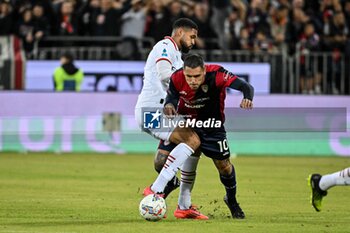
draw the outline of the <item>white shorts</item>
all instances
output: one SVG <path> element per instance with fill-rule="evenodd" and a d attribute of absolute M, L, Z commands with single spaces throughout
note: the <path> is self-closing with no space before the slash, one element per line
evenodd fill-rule
<path fill-rule="evenodd" d="M 160 126 L 160 128 L 158 128 L 146 127 L 145 116 L 146 113 L 147 115 L 147 109 L 145 108 L 135 108 L 135 117 L 136 121 L 141 129 L 143 131 L 149 134 L 158 139 L 164 140 L 165 141 L 169 141 L 169 139 L 171 135 L 177 126 L 174 124 L 170 124 L 168 119 L 166 122 L 167 122 L 166 126 Z M 185 120 L 180 116 L 176 116 L 172 121 L 176 122 Z M 164 109 L 160 108 L 158 110 L 161 114 L 163 110 Z M 161 119 L 165 116 L 162 114 L 163 115 L 159 118 Z M 160 124 L 164 123 L 160 119 Z M 153 112 L 155 112 L 155 110 L 153 107 Z"/>

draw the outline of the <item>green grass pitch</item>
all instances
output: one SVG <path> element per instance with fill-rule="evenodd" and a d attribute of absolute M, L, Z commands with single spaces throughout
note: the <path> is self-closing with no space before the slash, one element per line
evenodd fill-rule
<path fill-rule="evenodd" d="M 323 202 L 323 210 L 317 214 L 309 203 L 310 191 L 306 180 L 309 173 L 315 172 L 326 173 L 337 171 L 350 165 L 350 158 L 326 157 L 280 157 L 258 156 L 240 156 L 232 159 L 236 169 L 238 185 L 238 199 L 247 217 L 243 220 L 229 219 L 229 212 L 223 201 L 224 191 L 215 168 L 210 159 L 202 157 L 199 164 L 196 183 L 192 196 L 193 203 L 200 207 L 202 212 L 210 216 L 210 221 L 177 220 L 173 216 L 177 201 L 178 189 L 167 199 L 168 209 L 168 218 L 159 222 L 148 222 L 139 217 L 138 206 L 143 188 L 151 183 L 157 175 L 153 170 L 153 155 L 63 154 L 40 154 L 36 153 L 22 154 L 11 154 L 1 153 L 0 158 L 0 232 L 66 233 L 81 232 L 141 233 L 150 232 L 255 232 L 350 232 L 349 200 L 350 196 L 349 187 L 333 187 Z"/>

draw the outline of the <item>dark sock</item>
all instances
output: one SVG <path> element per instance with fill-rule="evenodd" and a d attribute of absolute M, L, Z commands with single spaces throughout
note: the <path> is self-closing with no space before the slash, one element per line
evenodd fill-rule
<path fill-rule="evenodd" d="M 232 164 L 232 171 L 230 175 L 226 176 L 220 175 L 220 179 L 225 188 L 226 192 L 226 195 L 230 203 L 236 203 L 236 178 L 234 166 Z"/>
<path fill-rule="evenodd" d="M 175 175 L 167 184 L 165 188 L 164 187 L 164 192 L 166 198 L 174 189 L 175 189 L 180 186 L 180 182 L 178 178 Z"/>

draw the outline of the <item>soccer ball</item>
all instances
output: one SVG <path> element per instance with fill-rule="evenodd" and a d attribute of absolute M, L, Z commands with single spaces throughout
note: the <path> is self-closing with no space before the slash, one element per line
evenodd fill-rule
<path fill-rule="evenodd" d="M 165 199 L 159 196 L 154 194 L 150 194 L 142 199 L 139 206 L 139 210 L 140 214 L 145 220 L 150 221 L 157 221 L 161 220 L 164 216 L 166 212 L 166 208 L 167 210 Z"/>

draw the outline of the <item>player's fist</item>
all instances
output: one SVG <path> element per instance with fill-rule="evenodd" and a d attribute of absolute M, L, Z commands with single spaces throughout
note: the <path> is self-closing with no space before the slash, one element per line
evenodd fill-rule
<path fill-rule="evenodd" d="M 253 102 L 251 100 L 247 99 L 243 99 L 240 104 L 240 108 L 247 109 L 252 109 L 253 107 Z"/>

